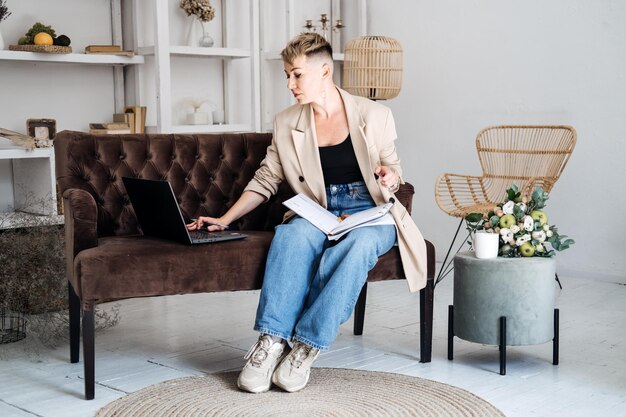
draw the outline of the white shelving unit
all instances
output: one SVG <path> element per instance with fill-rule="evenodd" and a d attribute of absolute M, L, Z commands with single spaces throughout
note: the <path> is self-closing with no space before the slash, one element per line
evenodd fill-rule
<path fill-rule="evenodd" d="M 226 0 L 221 1 L 222 47 L 197 47 L 172 45 L 170 41 L 170 0 L 156 0 L 154 23 L 154 45 L 141 46 L 137 48 L 139 55 L 154 57 L 154 74 L 156 86 L 156 126 L 146 126 L 147 131 L 153 133 L 206 133 L 252 131 L 260 131 L 260 97 L 259 54 L 258 39 L 259 35 L 258 0 L 248 0 L 249 22 L 241 22 L 250 26 L 249 49 L 235 48 L 228 47 L 228 35 L 230 30 L 227 26 L 227 17 L 230 12 L 230 2 Z M 223 101 L 226 124 L 200 125 L 184 125 L 174 123 L 172 119 L 172 78 L 171 73 L 172 59 L 199 58 L 221 61 L 223 78 Z M 228 78 L 233 60 L 250 60 L 251 89 L 249 99 L 250 123 L 227 123 L 237 111 L 242 111 L 243 105 L 231 99 L 231 93 L 239 87 L 237 80 Z M 231 10 L 238 15 L 242 15 L 240 11 Z M 136 19 L 135 26 L 140 25 Z"/>
<path fill-rule="evenodd" d="M 0 196 L 0 206 L 5 207 L 11 206 L 12 210 L 0 212 L 0 228 L 9 228 L 48 224 L 62 224 L 64 220 L 62 215 L 57 214 L 56 180 L 53 148 L 41 148 L 32 150 L 1 148 L 0 153 L 0 160 L 9 161 L 10 165 L 9 171 L 12 175 L 12 179 L 0 178 L 3 188 L 10 191 Z M 144 64 L 144 57 L 139 55 L 131 57 L 115 55 L 74 53 L 64 54 L 0 50 L 0 62 L 49 63 L 68 65 L 107 66 L 112 68 L 114 93 L 115 109 L 120 112 L 125 106 L 124 89 L 124 66 Z M 122 44 L 121 21 L 121 0 L 110 0 L 111 8 L 112 44 Z"/>
<path fill-rule="evenodd" d="M 63 224 L 63 216 L 57 214 L 57 206 L 54 153 L 53 148 L 40 148 L 31 150 L 21 149 L 0 149 L 0 160 L 10 160 L 12 164 L 13 184 L 13 210 L 0 213 L 0 229 L 12 228 L 46 224 Z"/>

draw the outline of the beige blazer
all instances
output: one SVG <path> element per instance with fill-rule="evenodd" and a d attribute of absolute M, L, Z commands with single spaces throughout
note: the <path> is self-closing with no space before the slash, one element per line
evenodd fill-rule
<path fill-rule="evenodd" d="M 276 193 L 281 181 L 286 180 L 295 193 L 302 193 L 315 200 L 323 207 L 327 207 L 325 187 L 316 137 L 312 106 L 296 104 L 279 113 L 275 118 L 272 144 L 268 147 L 266 157 L 245 190 L 257 192 L 267 198 Z M 344 102 L 353 146 L 365 183 L 375 203 L 380 205 L 394 197 L 387 188 L 380 186 L 374 175 L 375 166 L 382 165 L 393 167 L 401 176 L 402 173 L 394 142 L 397 136 L 393 117 L 389 108 L 368 99 L 352 95 L 338 88 Z M 397 228 L 398 242 L 404 272 L 411 292 L 417 291 L 426 286 L 426 269 L 427 265 L 426 246 L 422 235 L 404 206 L 397 199 L 391 210 Z M 285 220 L 289 219 L 295 213 L 287 212 Z"/>

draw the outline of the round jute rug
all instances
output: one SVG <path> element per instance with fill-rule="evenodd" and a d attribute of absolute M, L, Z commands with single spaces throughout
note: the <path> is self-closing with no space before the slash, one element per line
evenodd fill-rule
<path fill-rule="evenodd" d="M 425 379 L 390 373 L 330 368 L 313 368 L 308 386 L 297 393 L 287 393 L 274 387 L 268 393 L 254 394 L 242 392 L 236 387 L 238 371 L 197 377 L 186 377 L 163 382 L 132 393 L 105 406 L 98 412 L 97 417 L 147 416 L 151 417 L 164 416 L 229 416 L 236 417 L 259 416 L 284 417 L 303 416 L 307 417 L 318 416 L 375 416 L 412 417 L 421 416 L 438 417 L 442 416 L 459 417 L 469 416 L 476 417 L 504 417 L 503 413 L 484 400 L 465 390 L 449 385 Z"/>

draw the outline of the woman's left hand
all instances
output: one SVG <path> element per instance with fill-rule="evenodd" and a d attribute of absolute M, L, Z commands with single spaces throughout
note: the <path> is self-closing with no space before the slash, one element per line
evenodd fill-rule
<path fill-rule="evenodd" d="M 378 177 L 381 186 L 388 188 L 392 192 L 398 191 L 399 183 L 400 178 L 397 173 L 391 167 L 385 166 L 377 166 L 374 172 Z"/>

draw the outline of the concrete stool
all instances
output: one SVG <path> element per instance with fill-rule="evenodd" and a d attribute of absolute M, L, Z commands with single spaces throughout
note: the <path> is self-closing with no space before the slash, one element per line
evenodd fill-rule
<path fill-rule="evenodd" d="M 477 259 L 473 252 L 461 252 L 454 257 L 454 286 L 453 305 L 449 306 L 448 341 L 448 359 L 453 360 L 453 336 L 469 341 L 482 344 L 499 345 L 500 353 L 500 375 L 506 375 L 506 346 L 534 345 L 553 341 L 553 364 L 558 366 L 558 335 L 559 311 L 555 307 L 555 259 L 535 257 L 525 258 L 509 258 Z"/>

